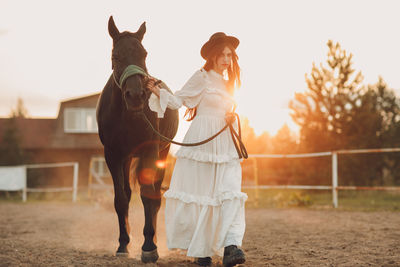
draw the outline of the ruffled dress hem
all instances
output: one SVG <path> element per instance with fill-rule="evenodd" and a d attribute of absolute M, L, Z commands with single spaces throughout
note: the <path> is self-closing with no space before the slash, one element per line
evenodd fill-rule
<path fill-rule="evenodd" d="M 239 158 L 237 154 L 232 155 L 232 154 L 218 154 L 201 151 L 197 149 L 182 147 L 175 154 L 176 157 L 185 158 L 194 160 L 202 162 L 225 163 L 228 162 L 237 161 L 242 162 L 244 158 Z"/>
<path fill-rule="evenodd" d="M 226 200 L 231 200 L 238 199 L 242 201 L 246 201 L 248 197 L 246 193 L 242 192 L 236 192 L 230 191 L 224 192 L 213 198 L 208 196 L 198 196 L 190 194 L 183 192 L 174 192 L 170 190 L 168 190 L 164 193 L 164 197 L 167 198 L 176 199 L 181 201 L 187 204 L 192 203 L 194 203 L 200 205 L 214 206 L 218 206 L 222 205 L 222 202 Z"/>

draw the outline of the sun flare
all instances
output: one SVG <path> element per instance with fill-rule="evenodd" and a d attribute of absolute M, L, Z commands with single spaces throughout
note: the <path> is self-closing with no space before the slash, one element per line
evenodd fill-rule
<path fill-rule="evenodd" d="M 290 112 L 289 108 L 280 106 L 276 104 L 277 95 L 274 96 L 274 92 L 265 91 L 255 89 L 251 89 L 246 87 L 242 87 L 236 92 L 235 97 L 237 104 L 236 112 L 242 117 L 246 117 L 249 121 L 250 126 L 254 129 L 256 135 L 259 135 L 266 131 L 271 135 L 275 135 L 283 125 L 287 125 L 291 130 L 296 132 L 299 128 L 293 122 L 289 114 Z M 257 98 L 253 96 L 257 94 Z"/>

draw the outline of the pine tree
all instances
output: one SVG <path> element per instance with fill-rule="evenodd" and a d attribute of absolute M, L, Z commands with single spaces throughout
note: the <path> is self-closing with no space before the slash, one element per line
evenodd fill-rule
<path fill-rule="evenodd" d="M 28 112 L 24 105 L 22 98 L 18 98 L 16 108 L 11 110 L 11 112 L 10 117 L 25 118 L 28 116 Z"/>
<path fill-rule="evenodd" d="M 371 103 L 373 103 L 375 116 L 377 117 L 376 124 L 379 124 L 379 130 L 376 131 L 376 139 L 378 144 L 375 144 L 376 147 L 400 147 L 400 142 L 399 138 L 400 134 L 400 100 L 396 95 L 393 89 L 390 89 L 381 76 L 377 83 L 368 86 L 368 95 Z M 400 167 L 398 163 L 400 160 L 400 153 L 385 153 L 380 155 L 379 159 L 381 163 L 381 167 L 379 170 L 379 175 L 372 178 L 374 185 L 387 185 L 389 186 L 400 185 Z"/>
<path fill-rule="evenodd" d="M 352 61 L 352 54 L 348 54 L 339 44 L 328 41 L 328 49 L 327 66 L 320 64 L 319 69 L 314 63 L 310 75 L 306 75 L 307 90 L 303 93 L 297 93 L 294 100 L 290 102 L 291 114 L 293 120 L 301 127 L 300 134 L 300 151 L 305 152 L 318 152 L 355 148 L 365 148 L 379 144 L 376 134 L 380 129 L 381 122 L 380 117 L 376 110 L 376 105 L 367 89 L 362 83 L 363 77 L 361 72 L 355 72 Z M 366 185 L 381 169 L 382 164 L 377 158 L 370 155 L 339 155 L 339 170 L 340 184 L 355 184 Z M 303 170 L 307 170 L 304 174 L 309 182 L 320 184 L 329 184 L 331 177 L 330 173 L 331 165 L 329 158 L 323 159 L 316 158 L 304 160 Z"/>
<path fill-rule="evenodd" d="M 375 148 L 399 146 L 400 142 L 397 138 L 400 134 L 400 104 L 393 91 L 389 89 L 381 77 L 375 85 L 363 86 L 361 83 L 363 78 L 361 72 L 356 73 L 352 66 L 352 55 L 347 55 L 346 51 L 342 49 L 338 43 L 334 44 L 329 40 L 328 45 L 329 49 L 327 62 L 328 68 L 321 65 L 319 69 L 314 64 L 310 75 L 305 77 L 308 88 L 307 92 L 295 94 L 295 100 L 290 102 L 293 120 L 300 125 L 300 147 L 303 152 L 330 151 L 341 149 L 352 149 Z M 384 185 L 388 179 L 395 182 L 395 177 L 400 171 L 395 168 L 400 157 L 396 155 L 370 154 L 347 154 L 339 155 L 339 179 L 341 185 Z M 313 170 L 308 179 L 321 181 L 321 176 L 325 177 L 329 176 L 330 163 L 319 164 L 315 159 L 304 164 L 303 169 Z M 324 178 L 328 184 L 329 179 Z"/>
<path fill-rule="evenodd" d="M 361 104 L 360 99 L 363 92 L 363 87 L 361 83 L 363 79 L 361 72 L 356 73 L 352 66 L 352 54 L 348 55 L 346 51 L 342 49 L 339 43 L 333 44 L 333 41 L 328 41 L 328 68 L 321 64 L 319 68 L 313 63 L 311 74 L 306 76 L 306 81 L 308 90 L 303 93 L 296 93 L 294 100 L 290 101 L 289 106 L 292 111 L 291 118 L 301 127 L 300 134 L 301 151 L 306 152 L 326 151 L 345 148 L 347 145 L 346 138 L 343 134 L 349 124 L 353 123 L 354 108 Z"/>

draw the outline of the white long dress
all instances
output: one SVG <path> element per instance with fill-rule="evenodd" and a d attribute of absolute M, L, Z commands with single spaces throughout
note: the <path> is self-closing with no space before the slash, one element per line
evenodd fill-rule
<path fill-rule="evenodd" d="M 247 195 L 241 191 L 242 172 L 239 158 L 228 128 L 209 143 L 193 147 L 180 147 L 176 154 L 177 158 L 171 179 L 170 188 L 163 194 L 166 199 L 165 218 L 168 249 L 187 249 L 187 256 L 196 257 L 205 257 L 215 255 L 221 255 L 224 247 L 230 245 L 241 246 L 245 228 L 245 217 L 244 206 Z M 205 139 L 217 133 L 225 124 L 225 113 L 232 110 L 234 100 L 226 90 L 225 81 L 221 75 L 212 70 L 208 72 L 202 69 L 195 72 L 182 89 L 172 94 L 164 89 L 160 89 L 160 98 L 152 94 L 149 100 L 149 108 L 158 113 L 158 117 L 163 117 L 166 108 L 177 109 L 183 105 L 190 108 L 197 106 L 197 114 L 193 120 L 182 142 L 197 142 Z M 233 126 L 237 129 L 237 123 Z"/>

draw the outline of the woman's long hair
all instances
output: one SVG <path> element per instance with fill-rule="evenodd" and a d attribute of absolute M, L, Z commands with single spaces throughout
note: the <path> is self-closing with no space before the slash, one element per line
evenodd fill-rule
<path fill-rule="evenodd" d="M 229 94 L 233 95 L 235 88 L 239 88 L 241 85 L 240 72 L 240 68 L 238 64 L 238 57 L 233 46 L 228 43 L 222 43 L 215 45 L 211 51 L 203 67 L 204 70 L 208 71 L 212 69 L 216 63 L 218 58 L 222 53 L 225 47 L 227 47 L 231 50 L 232 54 L 232 61 L 230 65 L 227 70 L 227 78 L 228 76 L 227 85 L 227 89 Z M 188 116 L 187 121 L 193 120 L 197 113 L 197 107 L 192 108 L 187 108 L 185 112 L 184 117 Z"/>

